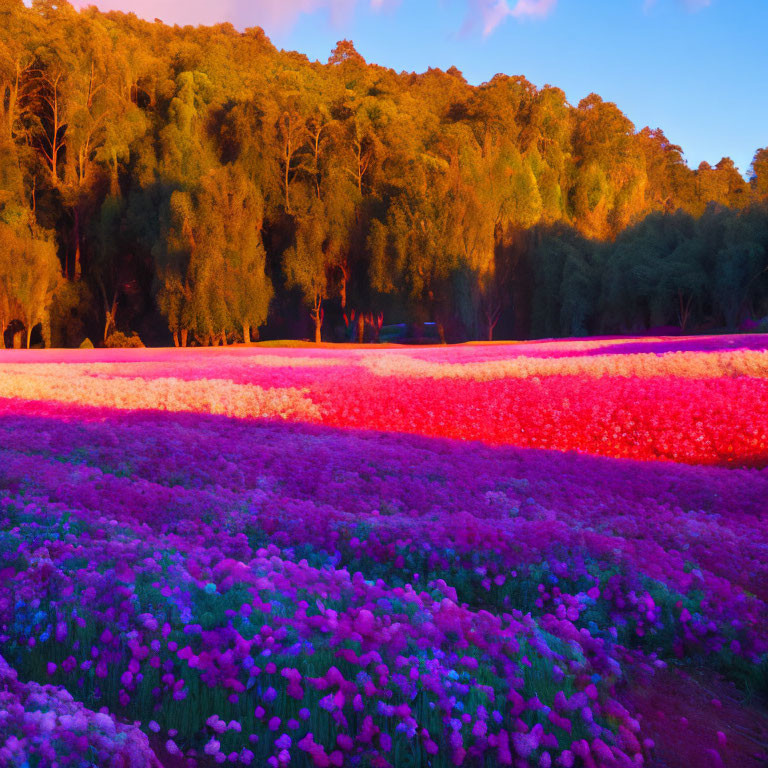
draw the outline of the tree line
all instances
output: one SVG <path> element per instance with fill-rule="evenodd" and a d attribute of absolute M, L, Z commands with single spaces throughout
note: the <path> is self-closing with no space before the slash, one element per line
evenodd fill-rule
<path fill-rule="evenodd" d="M 747 182 L 728 158 L 691 169 L 660 129 L 637 129 L 618 107 L 592 94 L 573 107 L 557 87 L 536 88 L 522 76 L 499 75 L 475 88 L 455 68 L 412 74 L 366 63 L 350 41 L 340 41 L 325 65 L 274 47 L 259 27 L 237 32 L 231 25 L 172 27 L 118 12 L 75 11 L 67 2 L 0 0 L 0 342 L 76 346 L 88 337 L 99 343 L 135 332 L 150 344 L 212 344 L 268 338 L 378 340 L 382 324 L 431 322 L 447 340 L 632 332 L 673 325 L 683 329 L 730 328 L 768 313 L 768 149 L 757 150 Z"/>

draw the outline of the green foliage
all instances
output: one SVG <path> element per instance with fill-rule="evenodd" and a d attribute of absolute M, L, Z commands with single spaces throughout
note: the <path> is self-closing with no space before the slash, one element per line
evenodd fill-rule
<path fill-rule="evenodd" d="M 108 337 L 104 343 L 105 348 L 143 348 L 145 346 L 137 334 L 132 334 L 129 336 L 119 331 L 116 331 Z"/>
<path fill-rule="evenodd" d="M 34 327 L 39 323 L 43 324 L 44 335 L 48 335 L 49 312 L 55 291 L 61 280 L 60 269 L 53 242 L 47 234 L 22 225 L 16 227 L 0 222 L 0 337 L 13 319 L 21 321 L 25 327 L 27 348 Z"/>
<path fill-rule="evenodd" d="M 565 229 L 555 228 L 541 232 L 534 258 L 535 285 L 533 314 L 535 335 L 543 336 L 609 332 L 641 332 L 653 327 L 676 326 L 684 331 L 711 318 L 725 328 L 734 329 L 748 317 L 762 317 L 768 308 L 768 212 L 763 204 L 738 211 L 710 206 L 699 220 L 680 211 L 674 215 L 655 213 L 622 233 L 613 244 L 590 242 Z M 554 321 L 559 313 L 560 323 Z"/>
<path fill-rule="evenodd" d="M 82 281 L 77 282 L 61 280 L 54 294 L 49 312 L 50 336 L 50 344 L 54 347 L 77 347 L 87 332 L 87 327 L 91 325 L 96 302 L 88 284 Z"/>
<path fill-rule="evenodd" d="M 250 341 L 250 327 L 257 328 L 265 323 L 273 293 L 272 284 L 265 272 L 266 256 L 261 237 L 263 203 L 256 187 L 237 168 L 230 166 L 210 171 L 203 181 L 195 200 L 193 231 L 194 244 L 189 270 L 192 276 L 194 308 L 198 331 L 202 333 L 219 333 L 243 328 L 245 342 Z"/>

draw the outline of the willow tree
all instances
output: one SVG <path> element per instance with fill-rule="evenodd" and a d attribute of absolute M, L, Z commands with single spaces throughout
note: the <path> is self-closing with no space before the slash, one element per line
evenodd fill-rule
<path fill-rule="evenodd" d="M 499 202 L 495 194 L 494 180 L 489 171 L 487 160 L 468 126 L 460 125 L 447 132 L 445 137 L 435 143 L 435 148 L 447 163 L 445 203 L 448 229 L 445 233 L 452 241 L 448 249 L 455 249 L 455 263 L 448 266 L 453 275 L 454 297 L 459 315 L 471 336 L 477 335 L 479 326 L 485 326 L 487 338 L 492 339 L 502 308 L 502 275 L 496 270 L 495 249 L 495 236 L 499 213 Z"/>
<path fill-rule="evenodd" d="M 612 327 L 618 326 L 631 330 L 679 323 L 682 327 L 687 324 L 694 304 L 699 298 L 706 277 L 701 253 L 695 242 L 694 220 L 682 211 L 672 216 L 654 213 L 619 235 L 604 266 L 602 297 L 603 319 Z"/>
<path fill-rule="evenodd" d="M 167 184 L 160 192 L 156 217 L 159 223 L 152 248 L 152 253 L 159 287 L 156 298 L 159 309 L 166 318 L 176 345 L 186 346 L 189 332 L 198 326 L 192 292 L 194 288 L 190 267 L 194 245 L 195 208 L 193 193 L 203 176 L 216 162 L 206 136 L 204 124 L 211 95 L 211 85 L 207 75 L 197 71 L 183 71 L 176 77 L 173 96 L 168 107 L 168 120 L 160 132 L 160 159 L 158 171 Z"/>
<path fill-rule="evenodd" d="M 4 334 L 9 324 L 21 314 L 14 288 L 15 278 L 12 254 L 16 239 L 12 228 L 5 224 L 0 223 L 0 348 L 4 348 Z"/>
<path fill-rule="evenodd" d="M 175 191 L 165 200 L 159 213 L 159 230 L 157 239 L 152 248 L 152 252 L 158 285 L 156 297 L 157 306 L 164 317 L 172 334 L 175 346 L 186 346 L 189 332 L 194 327 L 192 305 L 192 286 L 189 271 L 189 266 L 194 242 L 192 229 L 193 217 L 192 201 L 187 193 L 180 191 Z"/>
<path fill-rule="evenodd" d="M 721 313 L 728 328 L 736 328 L 745 315 L 748 308 L 757 299 L 760 289 L 765 290 L 768 285 L 768 219 L 764 205 L 738 212 L 709 210 L 708 214 L 719 216 L 725 220 L 723 244 L 716 257 L 713 278 L 713 303 Z"/>
<path fill-rule="evenodd" d="M 43 324 L 44 335 L 47 335 L 48 312 L 56 289 L 61 279 L 60 265 L 57 256 L 54 242 L 46 234 L 26 225 L 16 227 L 0 222 L 0 292 L 0 311 L 8 314 L 1 318 L 0 336 L 4 333 L 11 320 L 18 320 L 23 323 L 26 335 L 26 345 L 29 349 L 33 328 L 39 323 Z"/>
<path fill-rule="evenodd" d="M 612 103 L 603 101 L 597 94 L 590 94 L 579 103 L 576 113 L 573 143 L 574 153 L 578 160 L 575 170 L 575 182 L 571 190 L 572 215 L 577 226 L 584 235 L 600 239 L 609 239 L 640 217 L 645 211 L 645 187 L 647 182 L 644 157 L 634 137 L 635 129 L 630 120 Z"/>
<path fill-rule="evenodd" d="M 448 293 L 450 278 L 461 265 L 463 246 L 460 235 L 461 221 L 456 214 L 458 189 L 451 183 L 449 162 L 436 154 L 424 153 L 418 161 L 410 164 L 404 184 L 390 203 L 385 219 L 372 227 L 369 242 L 371 257 L 370 279 L 374 289 L 383 293 L 404 292 L 415 312 L 425 309 L 436 323 L 442 340 L 444 336 L 443 309 L 450 300 Z"/>
<path fill-rule="evenodd" d="M 266 273 L 266 254 L 262 243 L 261 230 L 263 215 L 263 203 L 258 191 L 242 171 L 230 166 L 213 170 L 203 179 L 200 190 L 195 196 L 195 208 L 193 228 L 194 244 L 192 254 L 191 270 L 195 279 L 194 300 L 199 316 L 208 318 L 209 330 L 221 333 L 236 328 L 242 330 L 244 343 L 250 343 L 252 328 L 258 336 L 258 327 L 265 323 L 273 293 L 272 283 Z"/>
<path fill-rule="evenodd" d="M 322 202 L 318 200 L 313 202 L 306 214 L 297 219 L 295 242 L 283 255 L 283 264 L 288 288 L 299 288 L 305 303 L 309 308 L 314 327 L 315 342 L 320 343 L 322 339 L 322 327 L 324 316 L 323 302 L 329 297 L 330 285 L 330 274 L 336 264 L 336 253 L 328 248 L 327 225 L 327 216 Z"/>
<path fill-rule="evenodd" d="M 164 175 L 180 184 L 187 186 L 197 181 L 213 164 L 213 151 L 206 140 L 205 123 L 208 105 L 212 97 L 212 86 L 206 74 L 196 71 L 185 71 L 178 75 L 175 82 L 175 93 L 169 104 L 167 122 L 160 132 L 161 166 Z"/>

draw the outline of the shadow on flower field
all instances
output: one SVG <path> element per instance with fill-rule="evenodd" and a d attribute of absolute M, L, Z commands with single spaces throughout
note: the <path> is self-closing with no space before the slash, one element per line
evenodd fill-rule
<path fill-rule="evenodd" d="M 122 722 L 138 721 L 162 759 L 265 765 L 449 765 L 630 765 L 693 765 L 758 766 L 765 755 L 768 616 L 768 472 L 624 460 L 367 430 L 207 415 L 36 403 L 35 414 L 5 408 L 0 418 L 0 653 L 22 679 L 61 686 L 94 712 L 105 706 Z M 58 726 L 29 736 L 60 745 Z"/>

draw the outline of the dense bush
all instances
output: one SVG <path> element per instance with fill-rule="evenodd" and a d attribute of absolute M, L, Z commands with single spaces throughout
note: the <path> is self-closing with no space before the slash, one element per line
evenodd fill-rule
<path fill-rule="evenodd" d="M 104 341 L 104 347 L 109 348 L 143 348 L 145 346 L 137 334 L 132 334 L 129 336 L 119 331 L 115 331 Z"/>

